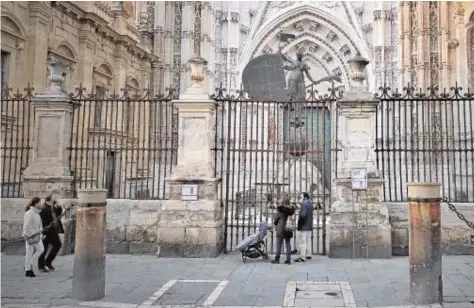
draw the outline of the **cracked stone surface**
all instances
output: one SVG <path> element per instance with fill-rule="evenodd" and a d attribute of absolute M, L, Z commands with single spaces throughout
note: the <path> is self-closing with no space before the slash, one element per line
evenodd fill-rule
<path fill-rule="evenodd" d="M 302 304 L 306 299 L 333 300 L 334 304 L 343 297 L 342 286 L 333 282 L 347 283 L 353 295 L 356 307 L 409 307 L 409 266 L 407 257 L 399 257 L 386 260 L 346 260 L 315 256 L 311 261 L 302 264 L 296 263 L 289 266 L 284 264 L 275 265 L 259 260 L 252 260 L 244 265 L 238 254 L 231 254 L 211 259 L 185 259 L 159 258 L 155 256 L 119 255 L 107 255 L 106 295 L 101 302 L 122 303 L 124 308 L 138 307 L 171 280 L 212 280 L 217 282 L 202 283 L 191 285 L 178 282 L 166 292 L 170 295 L 159 298 L 153 305 L 168 305 L 192 307 L 200 306 L 220 281 L 229 281 L 213 302 L 213 306 L 281 307 L 284 303 L 285 295 L 291 283 L 295 284 L 295 303 Z M 40 273 L 33 279 L 24 277 L 22 256 L 12 256 L 2 255 L 2 275 L 1 279 L 2 307 L 16 308 L 29 307 L 37 308 L 89 307 L 71 299 L 73 256 L 61 256 L 55 261 L 56 271 L 49 273 Z M 474 270 L 474 256 L 443 256 L 444 307 L 474 308 Z M 326 298 L 325 292 L 335 292 L 336 296 Z M 326 282 L 326 286 L 319 285 L 312 285 L 313 282 Z"/>

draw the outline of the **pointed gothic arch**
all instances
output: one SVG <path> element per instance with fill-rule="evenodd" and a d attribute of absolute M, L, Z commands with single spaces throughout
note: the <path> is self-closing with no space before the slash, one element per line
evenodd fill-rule
<path fill-rule="evenodd" d="M 242 74 L 244 68 L 251 59 L 267 52 L 274 53 L 278 47 L 278 34 L 281 28 L 288 28 L 292 27 L 296 28 L 298 23 L 303 23 L 307 29 L 295 29 L 293 34 L 301 35 L 301 32 L 307 32 L 313 36 L 312 40 L 317 40 L 321 45 L 325 45 L 329 54 L 340 62 L 341 70 L 345 72 L 344 75 L 347 83 L 350 69 L 346 61 L 352 56 L 359 53 L 366 58 L 371 59 L 370 53 L 366 44 L 360 37 L 353 27 L 337 16 L 319 7 L 304 3 L 298 3 L 282 10 L 271 19 L 261 25 L 246 45 L 242 53 L 239 70 Z M 367 68 L 368 82 L 373 80 L 372 66 L 370 63 Z M 369 83 L 369 89 L 375 86 Z M 242 75 L 238 77 L 241 79 Z"/>

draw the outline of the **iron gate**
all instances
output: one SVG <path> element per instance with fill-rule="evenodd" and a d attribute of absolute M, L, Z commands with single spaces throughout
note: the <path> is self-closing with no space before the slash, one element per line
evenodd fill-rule
<path fill-rule="evenodd" d="M 218 103 L 215 125 L 215 176 L 222 178 L 220 193 L 225 206 L 225 233 L 226 251 L 233 251 L 237 243 L 247 236 L 255 232 L 260 221 L 264 221 L 273 227 L 273 217 L 276 211 L 275 207 L 284 195 L 288 195 L 293 203 L 299 206 L 299 199 L 302 192 L 307 192 L 312 199 L 315 207 L 312 237 L 312 252 L 318 254 L 326 254 L 326 220 L 329 209 L 331 190 L 331 182 L 335 175 L 335 163 L 337 159 L 337 151 L 330 151 L 336 144 L 334 127 L 336 116 L 333 111 L 337 97 L 335 90 L 324 97 L 317 97 L 314 90 L 304 102 L 268 101 L 252 99 L 241 90 L 237 96 L 225 95 L 225 89 L 221 89 L 213 97 Z M 267 239 L 267 248 L 274 253 L 274 233 Z"/>

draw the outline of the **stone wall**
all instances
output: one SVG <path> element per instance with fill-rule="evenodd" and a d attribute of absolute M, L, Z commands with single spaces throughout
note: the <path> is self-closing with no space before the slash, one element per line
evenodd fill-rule
<path fill-rule="evenodd" d="M 441 203 L 442 235 L 443 250 L 447 254 L 474 254 L 474 229 L 469 228 L 465 223 L 458 218 L 456 214 L 449 209 L 446 203 Z M 390 219 L 390 223 L 392 227 L 392 255 L 408 255 L 408 249 L 409 245 L 408 240 L 408 220 L 407 203 L 387 203 L 388 207 Z M 470 221 L 474 222 L 474 204 L 455 204 L 456 208 Z"/>
<path fill-rule="evenodd" d="M 107 253 L 155 254 L 158 250 L 159 225 L 167 222 L 161 220 L 161 214 L 162 208 L 172 201 L 162 200 L 135 200 L 109 199 L 107 207 Z M 453 213 L 449 209 L 446 204 L 442 203 L 442 237 L 445 254 L 474 254 L 474 230 L 470 228 Z M 1 240 L 9 240 L 21 237 L 22 224 L 25 206 L 29 201 L 25 199 L 7 199 L 2 199 L 1 214 Z M 388 207 L 392 229 L 392 249 L 393 255 L 408 255 L 408 216 L 406 203 L 388 203 Z M 64 249 L 65 254 L 73 252 L 73 225 L 68 217 L 65 221 L 67 228 Z M 459 211 L 463 213 L 467 219 L 474 221 L 474 204 L 455 204 Z M 6 249 L 6 253 L 23 253 L 24 249 L 22 242 L 21 245 L 15 245 Z M 62 207 L 66 207 L 74 200 L 61 200 Z"/>

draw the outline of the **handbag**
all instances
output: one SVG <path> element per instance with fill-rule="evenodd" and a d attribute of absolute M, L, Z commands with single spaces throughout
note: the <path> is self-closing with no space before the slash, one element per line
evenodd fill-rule
<path fill-rule="evenodd" d="M 34 245 L 40 242 L 41 238 L 40 235 L 37 235 L 37 236 L 29 238 L 26 239 L 27 243 L 30 245 Z"/>
<path fill-rule="evenodd" d="M 292 232 L 295 230 L 295 221 L 293 216 L 288 216 L 287 221 L 286 219 L 285 231 Z"/>

